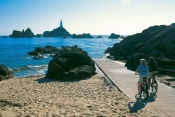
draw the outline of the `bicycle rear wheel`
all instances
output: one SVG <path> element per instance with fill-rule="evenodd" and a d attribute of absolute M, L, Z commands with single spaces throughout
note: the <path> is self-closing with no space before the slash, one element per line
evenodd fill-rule
<path fill-rule="evenodd" d="M 156 80 L 155 79 L 152 83 L 151 88 L 152 86 L 152 92 L 153 94 L 157 93 L 158 88 L 158 84 Z"/>
<path fill-rule="evenodd" d="M 148 91 L 148 85 L 146 83 L 143 87 L 143 99 L 146 100 L 147 100 L 149 94 Z"/>

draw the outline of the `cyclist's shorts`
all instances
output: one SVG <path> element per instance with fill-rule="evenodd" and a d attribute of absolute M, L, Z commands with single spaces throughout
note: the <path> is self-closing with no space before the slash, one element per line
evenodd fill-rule
<path fill-rule="evenodd" d="M 157 71 L 152 71 L 151 73 L 150 71 L 149 79 L 153 77 L 153 74 L 159 72 Z"/>
<path fill-rule="evenodd" d="M 139 75 L 139 82 L 143 82 L 143 78 L 145 77 L 149 78 L 149 75 L 145 76 L 141 75 Z"/>

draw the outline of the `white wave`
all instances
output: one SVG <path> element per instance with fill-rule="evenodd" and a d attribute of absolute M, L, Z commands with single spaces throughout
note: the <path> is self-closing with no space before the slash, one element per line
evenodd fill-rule
<path fill-rule="evenodd" d="M 42 69 L 35 72 L 42 74 L 46 74 L 47 72 L 47 70 L 46 69 Z"/>

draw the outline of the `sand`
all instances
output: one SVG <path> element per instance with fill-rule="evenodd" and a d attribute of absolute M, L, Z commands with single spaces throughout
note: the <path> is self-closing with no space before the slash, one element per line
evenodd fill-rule
<path fill-rule="evenodd" d="M 64 82 L 48 79 L 43 76 L 28 77 L 22 78 L 17 78 L 6 80 L 0 82 L 0 117 L 89 117 L 93 116 L 98 117 L 119 117 L 117 116 L 126 117 L 139 117 L 152 116 L 155 114 L 149 112 L 147 108 L 140 109 L 136 112 L 130 111 L 128 105 L 135 102 L 131 102 L 129 98 L 115 87 L 112 84 L 105 76 L 99 73 L 89 78 L 85 78 L 82 80 L 78 80 L 74 81 Z"/>

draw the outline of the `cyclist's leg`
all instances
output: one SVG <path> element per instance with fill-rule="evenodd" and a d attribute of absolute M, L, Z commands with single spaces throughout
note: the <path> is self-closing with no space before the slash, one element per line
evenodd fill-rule
<path fill-rule="evenodd" d="M 148 79 L 148 86 L 149 88 L 151 84 L 151 80 L 153 76 L 153 72 L 150 72 Z"/>
<path fill-rule="evenodd" d="M 140 94 L 142 92 L 142 88 L 143 76 L 139 75 L 139 88 Z"/>
<path fill-rule="evenodd" d="M 157 71 L 153 71 L 153 77 L 155 80 L 155 75 L 159 72 Z"/>

